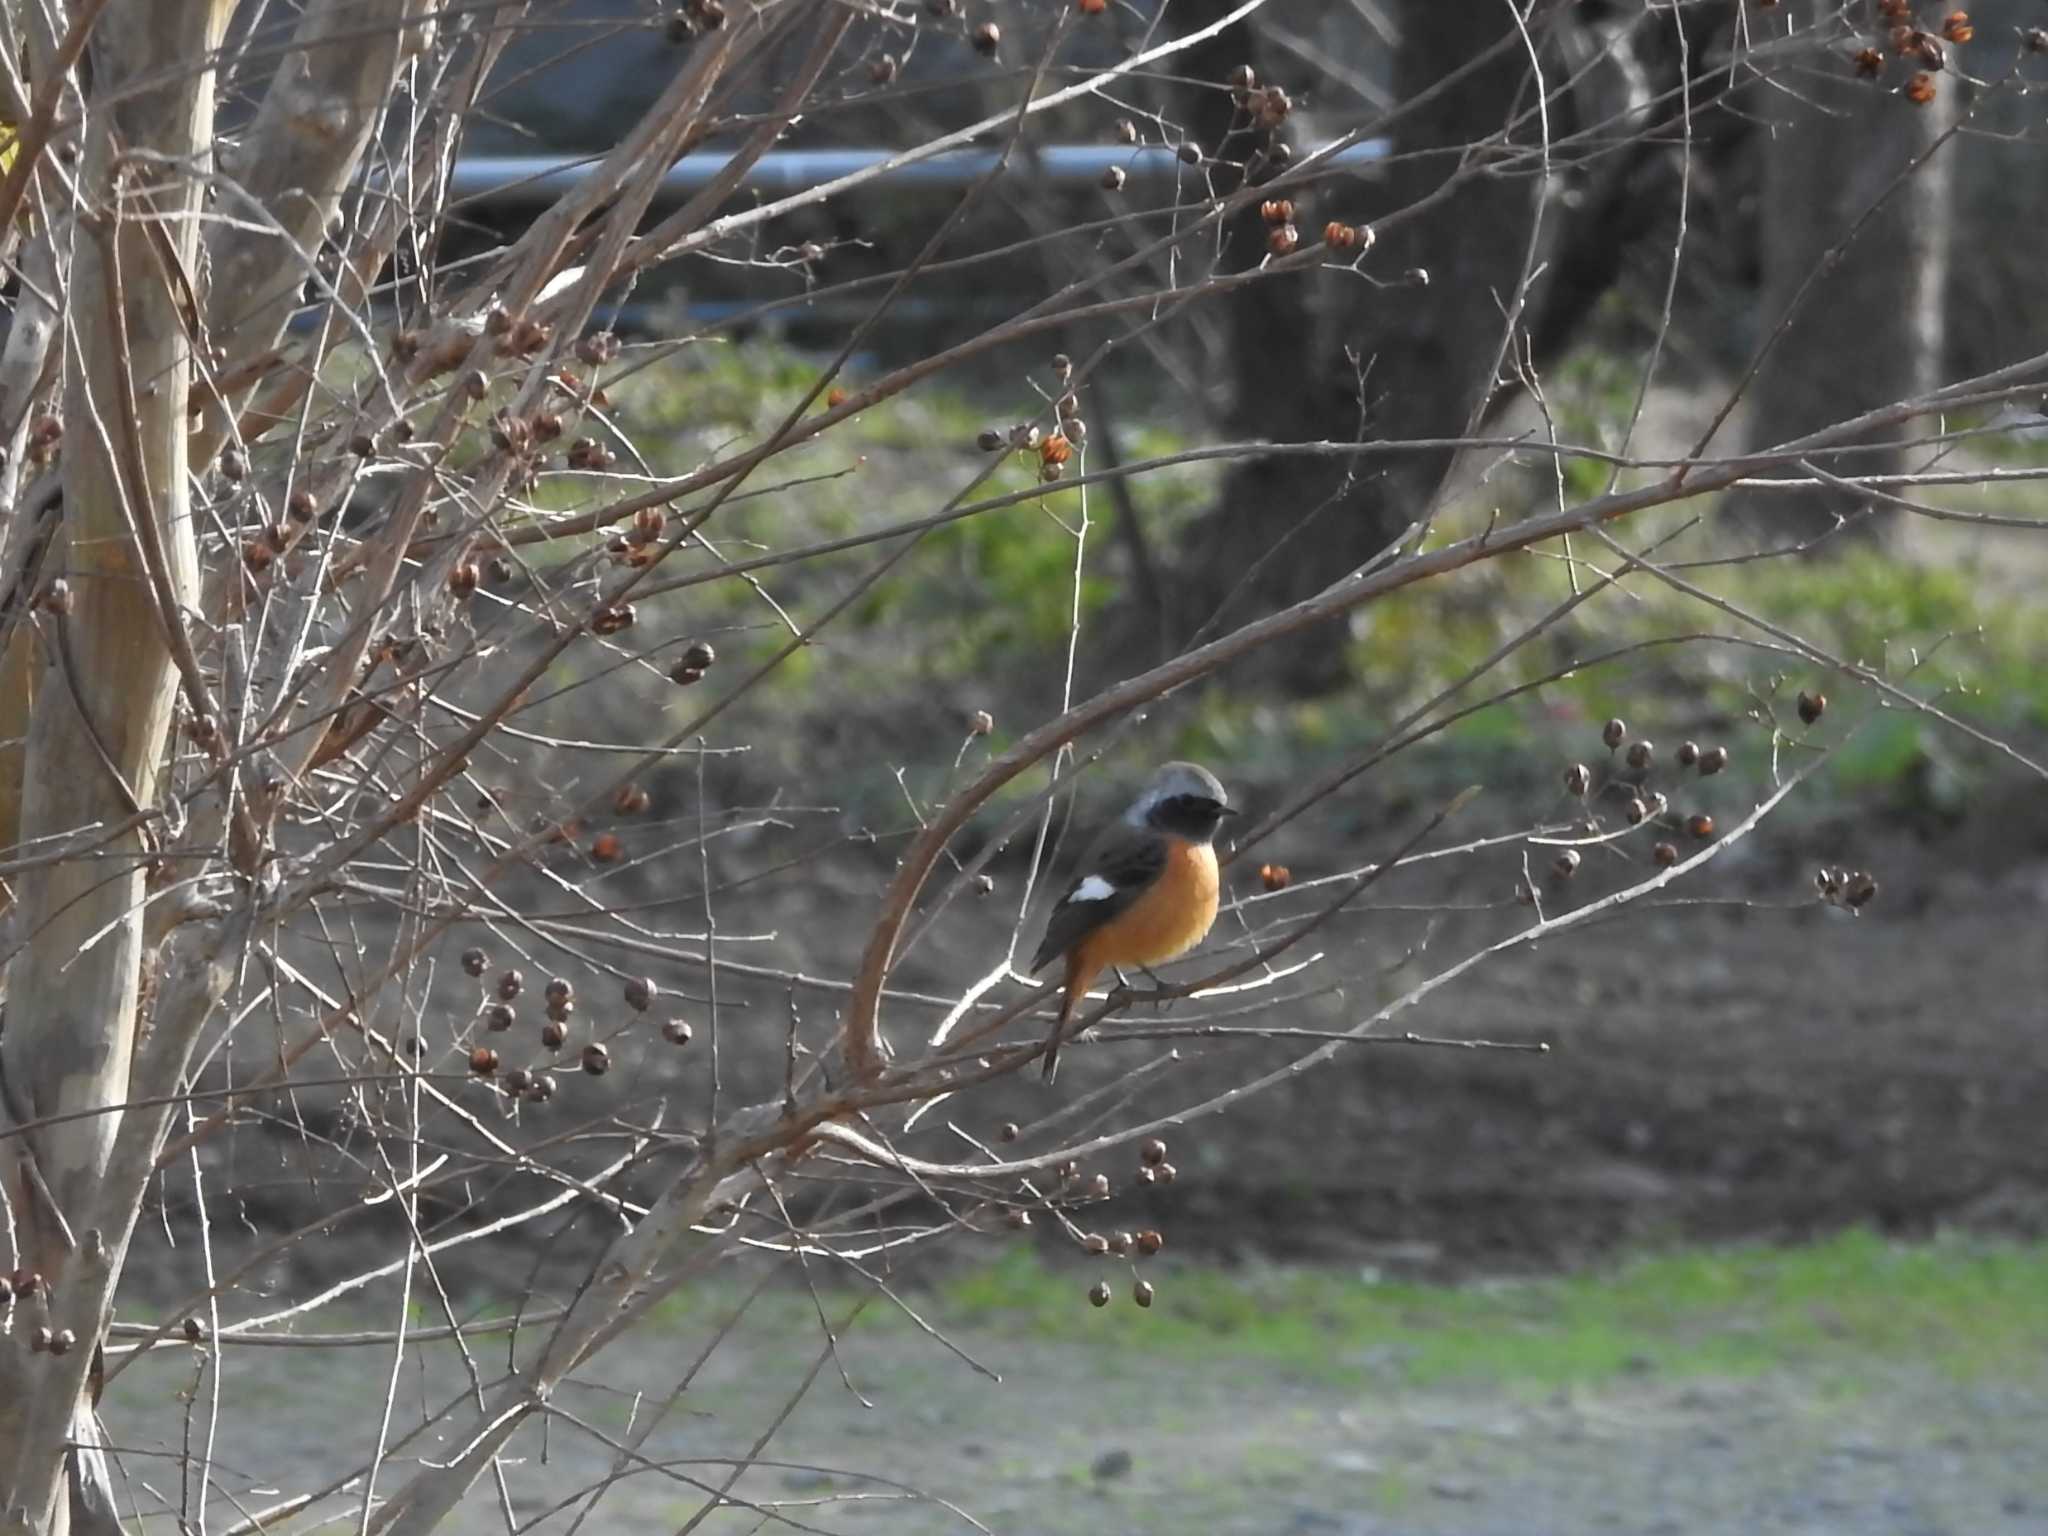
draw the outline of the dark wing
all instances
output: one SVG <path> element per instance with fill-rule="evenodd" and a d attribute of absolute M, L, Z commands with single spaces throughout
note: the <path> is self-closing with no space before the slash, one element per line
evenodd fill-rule
<path fill-rule="evenodd" d="M 1034 974 L 1071 949 L 1096 928 L 1126 910 L 1165 870 L 1167 842 L 1156 834 L 1118 825 L 1098 840 L 1079 864 L 1074 878 L 1049 916 L 1045 933 L 1030 969 Z"/>

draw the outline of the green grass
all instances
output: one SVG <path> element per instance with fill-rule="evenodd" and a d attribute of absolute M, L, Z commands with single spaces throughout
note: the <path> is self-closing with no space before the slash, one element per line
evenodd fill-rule
<path fill-rule="evenodd" d="M 1322 1380 L 1549 1388 L 1594 1384 L 1653 1367 L 1660 1376 L 1742 1376 L 1788 1367 L 1852 1375 L 1857 1363 L 1914 1359 L 1963 1376 L 1996 1371 L 2048 1335 L 2048 1246 L 1960 1240 L 1904 1247 L 1860 1231 L 1803 1247 L 1700 1250 L 1633 1260 L 1612 1269 L 1557 1278 L 1451 1287 L 1388 1283 L 1329 1269 L 1232 1271 L 1168 1267 L 1154 1272 L 1159 1298 L 1148 1314 L 1121 1303 L 1097 1313 L 1082 1302 L 1078 1276 L 1023 1252 L 949 1279 L 940 1289 L 936 1311 L 955 1323 L 1025 1328 L 1085 1345 L 1108 1360 L 1184 1354 L 1220 1363 L 1234 1356 Z"/>

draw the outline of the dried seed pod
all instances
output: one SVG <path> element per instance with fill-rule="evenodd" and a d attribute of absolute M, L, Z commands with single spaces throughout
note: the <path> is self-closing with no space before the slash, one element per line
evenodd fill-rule
<path fill-rule="evenodd" d="M 512 1097 L 524 1097 L 530 1090 L 532 1083 L 532 1074 L 525 1068 L 514 1068 L 503 1075 L 500 1081 L 505 1092 Z"/>
<path fill-rule="evenodd" d="M 1230 86 L 1238 92 L 1248 92 L 1257 87 L 1257 79 L 1254 69 L 1247 63 L 1241 63 L 1233 69 L 1227 79 Z"/>
<path fill-rule="evenodd" d="M 1704 813 L 1695 813 L 1687 819 L 1686 827 L 1688 832 L 1694 839 L 1704 841 L 1713 839 L 1715 832 L 1715 824 L 1711 816 Z"/>
<path fill-rule="evenodd" d="M 1626 723 L 1617 717 L 1607 721 L 1602 728 L 1602 740 L 1610 751 L 1618 750 L 1626 736 Z"/>
<path fill-rule="evenodd" d="M 1651 766 L 1654 756 L 1654 744 L 1645 738 L 1629 745 L 1625 760 L 1631 769 L 1639 772 L 1647 770 Z"/>
<path fill-rule="evenodd" d="M 551 1018 L 541 1026 L 540 1039 L 543 1047 L 551 1052 L 559 1051 L 566 1044 L 567 1032 L 566 1022 Z"/>
<path fill-rule="evenodd" d="M 447 585 L 452 595 L 459 599 L 464 599 L 473 595 L 477 589 L 480 577 L 478 568 L 474 561 L 463 559 L 452 566 L 447 577 Z"/>
<path fill-rule="evenodd" d="M 1696 765 L 1700 756 L 1700 749 L 1696 742 L 1689 739 L 1682 742 L 1676 751 L 1676 760 L 1682 768 Z"/>
<path fill-rule="evenodd" d="M 1797 701 L 1797 709 L 1799 717 L 1804 724 L 1811 726 L 1818 722 L 1826 711 L 1827 701 L 1825 694 L 1800 691 Z"/>
<path fill-rule="evenodd" d="M 1096 1199 L 1107 1199 L 1111 1193 L 1111 1181 L 1106 1173 L 1097 1173 L 1089 1183 L 1088 1194 Z"/>
<path fill-rule="evenodd" d="M 490 559 L 485 570 L 493 584 L 501 585 L 512 580 L 517 571 L 511 562 L 501 555 Z"/>
<path fill-rule="evenodd" d="M 686 647 L 680 658 L 682 665 L 695 669 L 700 673 L 708 671 L 713 665 L 716 659 L 716 652 L 710 644 L 698 640 Z"/>
<path fill-rule="evenodd" d="M 544 997 L 549 1005 L 572 1002 L 574 997 L 574 987 L 566 978 L 554 977 L 547 982 L 544 989 Z"/>
<path fill-rule="evenodd" d="M 2029 52 L 2038 53 L 2048 52 L 2048 29 L 2035 27 L 2027 30 L 2024 38 L 2025 46 Z"/>
<path fill-rule="evenodd" d="M 1291 200 L 1283 199 L 1273 199 L 1262 202 L 1260 211 L 1263 220 L 1271 227 L 1291 223 L 1295 215 L 1295 206 Z"/>
<path fill-rule="evenodd" d="M 76 1346 L 77 1340 L 75 1332 L 67 1327 L 56 1331 L 49 1339 L 48 1350 L 54 1356 L 63 1356 Z"/>
<path fill-rule="evenodd" d="M 497 995 L 501 1001 L 510 1002 L 517 999 L 523 987 L 523 975 L 518 969 L 509 969 L 499 977 L 497 985 Z"/>
<path fill-rule="evenodd" d="M 30 1332 L 29 1341 L 31 1353 L 40 1354 L 50 1351 L 53 1338 L 52 1330 L 46 1325 L 38 1325 Z"/>
<path fill-rule="evenodd" d="M 1290 223 L 1284 223 L 1271 229 L 1268 236 L 1268 251 L 1275 256 L 1285 256 L 1291 254 L 1299 245 L 1299 233 L 1295 226 Z"/>
<path fill-rule="evenodd" d="M 1916 105 L 1924 106 L 1932 102 L 1937 94 L 1935 83 L 1931 74 L 1923 72 L 1915 74 L 1907 84 L 1904 93 L 1909 101 Z"/>
<path fill-rule="evenodd" d="M 1669 868 L 1677 864 L 1679 857 L 1678 851 L 1674 845 L 1668 842 L 1659 841 L 1652 848 L 1653 863 L 1662 868 Z"/>
<path fill-rule="evenodd" d="M 1107 192 L 1118 193 L 1124 189 L 1127 179 L 1127 174 L 1123 168 L 1118 166 L 1109 166 L 1103 171 L 1100 180 L 1101 187 Z"/>
<path fill-rule="evenodd" d="M 1592 780 L 1591 770 L 1584 763 L 1574 763 L 1566 771 L 1564 778 L 1564 785 L 1568 794 L 1576 798 L 1584 798 L 1590 791 Z"/>
<path fill-rule="evenodd" d="M 1157 1171 L 1154 1167 L 1142 1165 L 1136 1171 L 1137 1180 L 1141 1186 L 1151 1186 L 1157 1182 Z"/>
<path fill-rule="evenodd" d="M 1851 62 L 1855 72 L 1859 78 L 1875 80 L 1881 76 L 1884 68 L 1884 57 L 1876 48 L 1866 46 L 1857 50 L 1851 57 Z"/>
<path fill-rule="evenodd" d="M 594 611 L 590 624 L 592 633 L 602 637 L 608 637 L 622 632 L 633 625 L 637 616 L 635 606 L 628 601 L 604 606 Z"/>
<path fill-rule="evenodd" d="M 464 393 L 472 400 L 481 400 L 488 391 L 488 379 L 482 371 L 473 369 L 465 374 L 462 385 Z"/>
<path fill-rule="evenodd" d="M 671 1018 L 662 1025 L 661 1032 L 665 1041 L 672 1045 L 683 1046 L 688 1045 L 693 1037 L 693 1027 L 685 1020 L 680 1018 Z"/>
<path fill-rule="evenodd" d="M 691 686 L 701 681 L 704 675 L 703 670 L 679 663 L 668 674 L 671 681 L 680 686 Z"/>
<path fill-rule="evenodd" d="M 651 978 L 637 976 L 626 979 L 622 988 L 623 1000 L 634 1012 L 646 1012 L 659 994 L 659 987 Z"/>
<path fill-rule="evenodd" d="M 1082 1243 L 1084 1251 L 1091 1256 L 1104 1256 L 1110 1251 L 1110 1243 L 1103 1235 L 1090 1233 L 1085 1236 Z"/>
<path fill-rule="evenodd" d="M 1108 1251 L 1115 1256 L 1124 1256 L 1128 1254 L 1134 1242 L 1132 1233 L 1120 1231 L 1110 1235 L 1108 1241 Z"/>
<path fill-rule="evenodd" d="M 15 1297 L 21 1299 L 33 1298 L 42 1288 L 42 1277 L 38 1271 L 23 1266 L 15 1268 L 10 1277 L 12 1290 Z"/>
<path fill-rule="evenodd" d="M 1061 462 L 1050 461 L 1041 463 L 1038 472 L 1039 482 L 1048 484 L 1057 482 L 1063 478 L 1064 468 Z"/>
<path fill-rule="evenodd" d="M 529 1096 L 532 1102 L 545 1103 L 553 1098 L 558 1088 L 558 1081 L 551 1072 L 540 1070 L 533 1073 Z"/>
<path fill-rule="evenodd" d="M 986 21 L 976 26 L 971 33 L 971 42 L 976 50 L 985 56 L 993 58 L 997 53 L 1001 39 L 1001 29 L 994 21 Z"/>
<path fill-rule="evenodd" d="M 1015 1121 L 1006 1122 L 999 1128 L 998 1139 L 1004 1143 L 1013 1143 L 1018 1140 L 1021 1133 L 1020 1128 Z"/>
<path fill-rule="evenodd" d="M 896 79 L 900 67 L 898 61 L 893 54 L 884 53 L 869 64 L 869 74 L 872 81 L 879 86 L 886 86 Z"/>
<path fill-rule="evenodd" d="M 240 450 L 231 447 L 223 451 L 219 461 L 220 470 L 224 478 L 234 483 L 241 483 L 247 476 L 247 462 Z"/>
<path fill-rule="evenodd" d="M 1580 866 L 1582 857 L 1576 849 L 1565 849 L 1560 852 L 1551 864 L 1551 873 L 1557 880 L 1568 880 L 1576 873 Z"/>
<path fill-rule="evenodd" d="M 1146 1256 L 1156 1255 L 1164 1245 L 1163 1235 L 1155 1229 L 1145 1229 L 1136 1235 L 1136 1245 L 1140 1254 Z"/>
<path fill-rule="evenodd" d="M 1199 144 L 1190 139 L 1179 144 L 1176 151 L 1177 157 L 1183 164 L 1194 165 L 1200 164 L 1204 154 Z"/>
<path fill-rule="evenodd" d="M 1080 1175 L 1079 1165 L 1076 1161 L 1068 1160 L 1060 1165 L 1057 1171 L 1057 1177 L 1062 1184 L 1067 1184 L 1077 1181 Z"/>
<path fill-rule="evenodd" d="M 1113 1292 L 1107 1282 L 1098 1280 L 1089 1290 L 1088 1297 L 1090 1304 L 1097 1308 L 1107 1307 L 1112 1298 Z"/>
<path fill-rule="evenodd" d="M 1704 749 L 1699 755 L 1698 770 L 1702 776 L 1711 776 L 1717 774 L 1727 767 L 1730 759 L 1728 751 L 1725 747 L 1718 745 Z"/>
<path fill-rule="evenodd" d="M 984 872 L 976 875 L 974 882 L 975 894 L 979 897 L 985 898 L 996 890 L 994 878 Z"/>
<path fill-rule="evenodd" d="M 1155 1167 L 1166 1161 L 1168 1150 L 1166 1143 L 1161 1138 L 1151 1137 L 1141 1143 L 1139 1151 L 1142 1164 Z"/>
<path fill-rule="evenodd" d="M 1139 140 L 1139 131 L 1134 121 L 1128 118 L 1118 119 L 1115 129 L 1118 139 L 1125 144 L 1136 144 Z"/>
<path fill-rule="evenodd" d="M 187 1341 L 194 1344 L 200 1343 L 205 1337 L 205 1325 L 198 1317 L 188 1317 L 183 1321 L 182 1332 Z"/>
<path fill-rule="evenodd" d="M 583 1048 L 580 1058 L 581 1070 L 588 1075 L 601 1076 L 609 1070 L 610 1064 L 609 1052 L 603 1044 L 598 1042 L 591 1042 Z"/>
<path fill-rule="evenodd" d="M 1161 1184 L 1172 1184 L 1177 1177 L 1177 1169 L 1171 1162 L 1163 1162 L 1155 1167 L 1152 1171 L 1157 1182 Z"/>
<path fill-rule="evenodd" d="M 1012 1230 L 1025 1230 L 1031 1226 L 1031 1214 L 1028 1210 L 1020 1209 L 1011 1209 L 1005 1213 L 1005 1223 Z"/>
<path fill-rule="evenodd" d="M 468 1061 L 469 1069 L 473 1074 L 481 1076 L 490 1076 L 498 1070 L 500 1060 L 498 1052 L 491 1048 L 479 1045 L 471 1051 Z"/>
<path fill-rule="evenodd" d="M 1068 462 L 1072 456 L 1072 443 L 1063 435 L 1056 432 L 1043 437 L 1039 445 L 1039 454 L 1043 466 L 1060 466 Z"/>
<path fill-rule="evenodd" d="M 1292 103 L 1287 93 L 1278 86 L 1268 86 L 1252 102 L 1254 114 L 1259 125 L 1269 130 L 1279 127 L 1291 113 Z"/>
<path fill-rule="evenodd" d="M 625 855 L 622 841 L 614 832 L 602 832 L 591 841 L 590 856 L 595 863 L 606 864 L 616 862 Z"/>
<path fill-rule="evenodd" d="M 1842 892 L 1842 901 L 1851 911 L 1859 911 L 1875 897 L 1879 889 L 1878 883 L 1873 876 L 1864 871 L 1850 873 L 1845 879 Z"/>
<path fill-rule="evenodd" d="M 1649 815 L 1649 806 L 1639 797 L 1633 797 L 1625 809 L 1625 816 L 1630 825 L 1640 825 Z"/>
<path fill-rule="evenodd" d="M 1008 445 L 1008 436 L 997 428 L 983 429 L 977 436 L 976 445 L 981 451 L 990 453 L 1002 451 Z"/>
<path fill-rule="evenodd" d="M 480 978 L 488 967 L 488 957 L 485 951 L 480 948 L 471 947 L 464 952 L 461 959 L 462 967 L 465 973 L 473 978 Z"/>
<path fill-rule="evenodd" d="M 1149 1281 L 1141 1279 L 1135 1282 L 1133 1289 L 1133 1300 L 1138 1307 L 1148 1309 L 1152 1306 L 1155 1294 L 1154 1286 Z"/>
<path fill-rule="evenodd" d="M 652 803 L 648 790 L 636 783 L 628 783 L 621 786 L 615 791 L 612 802 L 614 811 L 621 815 L 638 815 L 644 813 Z"/>
<path fill-rule="evenodd" d="M 1263 889 L 1268 892 L 1277 892 L 1288 888 L 1292 881 L 1291 871 L 1287 866 L 1269 863 L 1261 866 L 1258 872 Z"/>
<path fill-rule="evenodd" d="M 511 1006 L 503 1003 L 493 1003 L 484 1008 L 483 1017 L 487 1029 L 492 1032 L 502 1032 L 510 1030 L 515 1022 L 515 1013 Z"/>
<path fill-rule="evenodd" d="M 605 330 L 583 336 L 576 342 L 575 353 L 578 359 L 587 366 L 595 368 L 609 364 L 617 358 L 620 352 L 619 338 L 613 331 Z"/>

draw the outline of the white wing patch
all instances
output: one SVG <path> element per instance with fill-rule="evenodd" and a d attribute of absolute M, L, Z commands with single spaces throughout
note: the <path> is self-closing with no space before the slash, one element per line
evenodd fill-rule
<path fill-rule="evenodd" d="M 1104 900 L 1116 894 L 1115 888 L 1100 875 L 1090 875 L 1077 883 L 1066 898 L 1068 902 L 1088 902 Z"/>

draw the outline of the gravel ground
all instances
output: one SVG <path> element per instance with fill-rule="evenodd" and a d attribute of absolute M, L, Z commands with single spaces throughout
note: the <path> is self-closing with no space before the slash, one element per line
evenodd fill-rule
<path fill-rule="evenodd" d="M 827 1361 L 803 1402 L 734 1491 L 758 1507 L 719 1510 L 700 1528 L 711 1534 L 759 1530 L 767 1506 L 800 1529 L 917 1535 L 974 1529 L 964 1517 L 852 1473 L 854 1468 L 954 1503 L 1005 1536 L 1198 1531 L 1218 1536 L 1522 1536 L 1587 1532 L 2018 1536 L 2048 1527 L 2048 1358 L 2014 1358 L 1993 1375 L 1962 1378 L 1937 1365 L 1875 1361 L 1745 1379 L 1663 1378 L 1653 1361 L 1601 1386 L 1550 1392 L 1379 1384 L 1370 1361 L 1350 1384 L 1299 1380 L 1241 1357 L 1151 1359 L 1140 1369 L 1074 1343 L 977 1327 L 948 1331 L 961 1349 L 1005 1377 L 999 1385 L 905 1327 L 847 1336 L 838 1357 L 865 1407 Z M 392 1363 L 388 1349 L 232 1350 L 222 1389 L 214 1529 L 231 1524 L 220 1487 L 246 1510 L 277 1501 L 253 1475 L 291 1467 L 293 1491 L 341 1475 L 376 1443 Z M 716 1458 L 744 1453 L 819 1351 L 816 1327 L 734 1335 L 642 1445 L 643 1456 L 669 1466 L 621 1479 L 583 1526 L 589 1532 L 682 1530 L 726 1467 Z M 617 1435 L 647 1417 L 709 1334 L 709 1321 L 605 1360 L 604 1387 L 565 1390 L 549 1431 L 522 1435 L 503 1468 L 516 1527 L 567 1532 L 572 1516 L 547 1510 L 606 1476 L 609 1453 L 589 1432 Z M 195 1355 L 181 1350 L 150 1358 L 123 1381 L 115 1429 L 130 1492 L 146 1510 L 152 1488 L 175 1506 Z M 391 1430 L 400 1437 L 465 1382 L 453 1352 L 436 1347 L 396 1371 Z M 486 1480 L 446 1528 L 463 1536 L 509 1529 L 499 1494 Z M 381 1492 L 399 1485 L 413 1458 L 446 1456 L 449 1446 L 431 1438 L 403 1447 L 377 1481 Z M 322 1506 L 340 1530 L 359 1521 L 361 1489 Z M 206 1391 L 190 1407 L 190 1431 L 202 1442 L 212 1406 Z M 476 1357 L 486 1380 L 503 1367 L 502 1342 Z M 143 1529 L 177 1529 L 164 1514 Z"/>

